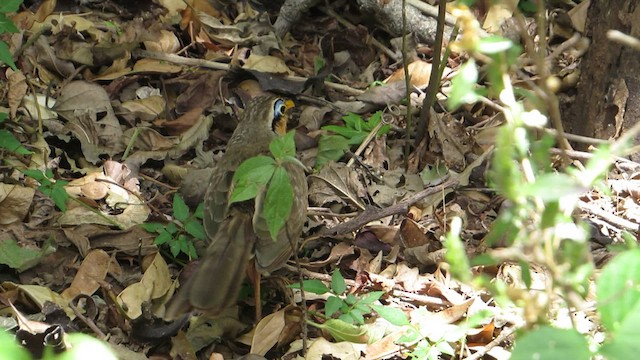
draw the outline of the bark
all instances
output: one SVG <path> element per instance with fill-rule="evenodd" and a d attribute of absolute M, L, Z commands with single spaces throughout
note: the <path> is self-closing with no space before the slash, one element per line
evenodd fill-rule
<path fill-rule="evenodd" d="M 636 0 L 611 0 L 607 1 L 593 0 L 589 8 L 586 34 L 591 40 L 591 46 L 582 61 L 580 79 L 577 89 L 577 95 L 574 103 L 565 119 L 565 125 L 569 132 L 602 139 L 615 139 L 623 132 L 640 120 L 640 54 L 636 51 L 607 39 L 606 32 L 611 29 L 618 30 L 635 37 L 640 37 L 640 2 Z"/>

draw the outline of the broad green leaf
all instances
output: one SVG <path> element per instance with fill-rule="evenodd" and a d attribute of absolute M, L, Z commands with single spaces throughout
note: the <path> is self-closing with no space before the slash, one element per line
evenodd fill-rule
<path fill-rule="evenodd" d="M 16 33 L 19 31 L 18 29 L 12 21 L 11 19 L 4 15 L 5 14 L 0 13 L 0 33 Z"/>
<path fill-rule="evenodd" d="M 632 311 L 639 309 L 640 297 L 640 249 L 633 249 L 622 253 L 613 259 L 610 263 L 606 265 L 597 281 L 597 307 L 601 316 L 602 323 L 609 331 L 616 332 L 631 314 Z"/>
<path fill-rule="evenodd" d="M 294 139 L 295 131 L 290 131 L 284 136 L 275 138 L 270 144 L 269 147 L 270 151 L 275 159 L 280 159 L 284 158 L 288 156 L 295 156 L 296 152 L 295 143 Z"/>
<path fill-rule="evenodd" d="M 478 79 L 478 70 L 474 59 L 470 59 L 464 64 L 460 68 L 457 74 L 452 78 L 452 89 L 448 99 L 449 109 L 454 110 L 464 103 L 472 103 L 478 100 L 478 96 L 474 90 Z"/>
<path fill-rule="evenodd" d="M 51 186 L 50 191 L 43 191 L 46 195 L 50 196 L 58 208 L 64 213 L 67 209 L 66 205 L 70 198 L 64 187 L 69 182 L 61 180 L 57 180 L 56 183 Z"/>
<path fill-rule="evenodd" d="M 283 227 L 291 212 L 294 194 L 289 175 L 284 167 L 278 167 L 275 171 L 268 187 L 263 206 L 263 213 L 272 238 L 276 239 L 278 234 Z"/>
<path fill-rule="evenodd" d="M 204 215 L 204 203 L 199 203 L 194 213 L 195 217 L 199 219 L 203 219 Z"/>
<path fill-rule="evenodd" d="M 24 169 L 26 170 L 22 170 L 22 173 L 34 179 L 42 184 L 46 182 L 49 183 L 51 182 L 49 180 L 41 171 L 33 169 Z"/>
<path fill-rule="evenodd" d="M 335 296 L 331 296 L 326 300 L 325 307 L 325 313 L 326 317 L 330 317 L 338 311 L 343 304 L 343 301 L 339 298 Z"/>
<path fill-rule="evenodd" d="M 23 2 L 23 0 L 3 0 L 0 4 L 0 13 L 5 13 L 3 14 L 15 12 L 19 9 L 19 7 Z"/>
<path fill-rule="evenodd" d="M 513 42 L 511 40 L 498 36 L 491 36 L 480 39 L 477 50 L 481 53 L 488 54 L 493 54 L 505 52 L 513 46 Z"/>
<path fill-rule="evenodd" d="M 175 234 L 178 232 L 178 228 L 175 223 L 171 222 L 169 223 L 168 223 L 165 229 L 165 230 L 171 234 Z"/>
<path fill-rule="evenodd" d="M 187 220 L 189 216 L 189 209 L 188 207 L 180 195 L 176 193 L 173 198 L 173 214 L 178 221 L 183 222 Z"/>
<path fill-rule="evenodd" d="M 585 188 L 576 181 L 577 180 L 566 174 L 560 173 L 545 173 L 536 178 L 534 182 L 521 188 L 521 194 L 537 197 L 546 202 L 559 200 L 560 198 L 573 195 L 577 196 L 585 191 Z"/>
<path fill-rule="evenodd" d="M 358 299 L 354 294 L 350 293 L 346 296 L 344 301 L 349 305 L 354 305 L 358 300 Z"/>
<path fill-rule="evenodd" d="M 8 113 L 0 112 L 0 123 L 4 122 L 7 119 L 9 114 Z"/>
<path fill-rule="evenodd" d="M 181 251 L 181 247 L 179 242 L 177 241 L 173 241 L 169 243 L 169 246 L 171 254 L 175 257 L 177 257 Z"/>
<path fill-rule="evenodd" d="M 38 264 L 42 258 L 56 251 L 55 248 L 51 246 L 50 241 L 45 241 L 43 244 L 41 249 L 35 249 L 24 247 L 22 247 L 11 238 L 0 240 L 0 264 L 3 264 L 19 272 L 24 271 Z"/>
<path fill-rule="evenodd" d="M 190 220 L 185 223 L 185 229 L 187 233 L 188 233 L 195 238 L 199 240 L 205 240 L 206 238 L 206 234 L 203 226 L 201 222 L 197 220 L 193 219 Z"/>
<path fill-rule="evenodd" d="M 356 137 L 366 136 L 367 133 L 360 130 L 351 128 L 349 127 L 333 125 L 329 125 L 322 127 L 323 130 L 330 131 L 342 136 L 350 140 Z"/>
<path fill-rule="evenodd" d="M 77 360 L 81 359 L 104 360 L 116 360 L 118 359 L 107 344 L 97 339 L 85 334 L 79 333 L 74 333 L 72 334 L 68 334 L 66 338 L 71 345 L 70 349 L 67 350 L 55 358 L 58 360 Z"/>
<path fill-rule="evenodd" d="M 633 309 L 627 309 L 629 310 L 628 314 L 616 330 L 609 334 L 610 338 L 599 351 L 608 359 L 634 359 L 640 351 L 640 343 L 638 339 L 640 335 L 640 303 L 636 303 Z"/>
<path fill-rule="evenodd" d="M 547 326 L 543 326 L 535 330 L 526 333 L 516 339 L 515 345 L 511 355 L 511 360 L 550 359 L 561 359 L 584 360 L 590 359 L 592 355 L 589 349 L 588 344 L 584 336 L 579 333 L 574 329 L 560 329 Z"/>
<path fill-rule="evenodd" d="M 345 341 L 357 343 L 367 343 L 367 332 L 365 327 L 350 324 L 338 319 L 329 319 L 323 324 L 318 327 L 327 330 L 334 339 L 339 342 L 341 341 Z M 314 326 L 318 326 L 317 324 Z"/>
<path fill-rule="evenodd" d="M 400 309 L 388 306 L 376 305 L 371 305 L 371 308 L 375 310 L 382 318 L 388 321 L 392 324 L 397 326 L 410 325 L 409 319 L 405 313 Z"/>
<path fill-rule="evenodd" d="M 340 271 L 336 269 L 332 274 L 331 288 L 335 294 L 339 295 L 343 294 L 346 290 L 346 284 L 344 278 L 340 272 Z"/>
<path fill-rule="evenodd" d="M 23 146 L 21 144 L 13 134 L 3 129 L 0 129 L 0 147 L 15 153 L 23 155 L 28 155 L 33 153 L 27 149 Z"/>
<path fill-rule="evenodd" d="M 273 175 L 275 169 L 275 162 L 273 158 L 266 156 L 256 156 L 246 160 L 237 168 L 232 181 L 234 185 L 233 191 L 230 199 L 230 203 L 243 201 L 255 198 L 259 190 L 265 187 Z"/>
<path fill-rule="evenodd" d="M 7 44 L 1 41 L 0 42 L 0 63 L 4 63 L 11 67 L 14 71 L 18 71 L 18 69 L 13 60 L 12 55 Z"/>
<path fill-rule="evenodd" d="M 140 227 L 146 231 L 149 232 L 159 232 L 165 228 L 164 224 L 158 223 L 144 223 L 139 225 L 141 226 Z"/>
<path fill-rule="evenodd" d="M 369 293 L 362 297 L 361 302 L 365 304 L 371 304 L 380 299 L 385 293 L 384 291 L 374 291 Z"/>
<path fill-rule="evenodd" d="M 350 149 L 347 139 L 341 136 L 331 135 L 326 136 L 321 136 L 318 145 L 318 154 L 317 154 L 315 167 L 319 168 L 326 163 L 332 161 L 336 161 L 343 157 L 346 152 Z"/>
<path fill-rule="evenodd" d="M 4 330 L 0 330 L 0 349 L 2 349 L 2 354 L 0 357 L 4 357 L 4 359 L 21 360 L 31 360 L 33 359 L 31 355 L 24 346 L 20 345 L 15 339 L 14 335 L 3 329 Z"/>
<path fill-rule="evenodd" d="M 173 239 L 172 234 L 171 234 L 165 229 L 163 229 L 155 239 L 155 244 L 158 245 L 162 245 L 166 243 L 168 243 Z"/>
<path fill-rule="evenodd" d="M 331 290 L 321 281 L 316 279 L 311 279 L 309 280 L 304 280 L 303 283 L 305 291 L 320 295 L 325 294 Z M 290 288 L 297 289 L 301 289 L 300 283 L 296 283 L 289 285 Z"/>
<path fill-rule="evenodd" d="M 364 324 L 364 312 L 361 311 L 361 310 L 354 308 L 347 314 L 353 318 L 355 323 L 360 324 Z"/>

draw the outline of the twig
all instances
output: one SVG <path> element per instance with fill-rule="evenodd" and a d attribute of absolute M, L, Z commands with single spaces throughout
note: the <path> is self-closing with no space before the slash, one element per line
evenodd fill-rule
<path fill-rule="evenodd" d="M 158 60 L 166 61 L 181 65 L 202 67 L 217 70 L 230 70 L 231 68 L 229 64 L 216 62 L 200 59 L 188 58 L 176 55 L 150 51 L 141 49 L 137 49 L 133 51 L 133 56 L 144 58 L 152 58 Z M 326 86 L 342 92 L 348 95 L 353 95 L 355 96 L 363 94 L 365 90 L 355 89 L 346 85 L 325 81 Z M 304 82 L 308 80 L 307 78 L 289 75 L 281 77 L 286 80 L 293 81 Z"/>
<path fill-rule="evenodd" d="M 103 340 L 107 339 L 107 337 L 97 326 L 94 322 L 86 317 L 80 312 L 76 306 L 71 303 L 68 304 L 69 307 L 79 319 L 87 325 L 96 334 L 97 334 L 99 339 Z"/>
<path fill-rule="evenodd" d="M 430 195 L 441 192 L 448 188 L 456 187 L 460 182 L 457 178 L 452 177 L 437 185 L 433 185 L 393 205 L 383 209 L 371 207 L 366 208 L 360 215 L 348 221 L 335 226 L 331 228 L 326 228 L 319 232 L 319 236 L 333 236 L 350 233 L 360 228 L 368 223 L 385 217 L 404 213 L 408 212 L 410 206 Z"/>

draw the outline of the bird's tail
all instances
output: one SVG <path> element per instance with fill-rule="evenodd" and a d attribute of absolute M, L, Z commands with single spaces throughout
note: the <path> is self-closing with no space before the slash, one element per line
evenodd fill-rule
<path fill-rule="evenodd" d="M 213 316 L 218 315 L 230 306 L 235 304 L 243 281 L 246 274 L 246 268 L 254 245 L 255 237 L 252 227 L 252 219 L 250 215 L 239 212 L 223 221 L 215 236 L 212 240 L 205 254 L 200 261 L 200 266 L 171 300 L 167 307 L 165 319 L 174 319 L 193 308 L 204 311 Z"/>

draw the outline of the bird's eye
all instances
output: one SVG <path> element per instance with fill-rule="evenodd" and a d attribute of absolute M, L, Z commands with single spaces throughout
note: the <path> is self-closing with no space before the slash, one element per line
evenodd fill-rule
<path fill-rule="evenodd" d="M 281 99 L 279 99 L 275 101 L 274 106 L 274 117 L 275 119 L 279 119 L 285 112 L 287 110 L 287 106 L 285 100 Z"/>

